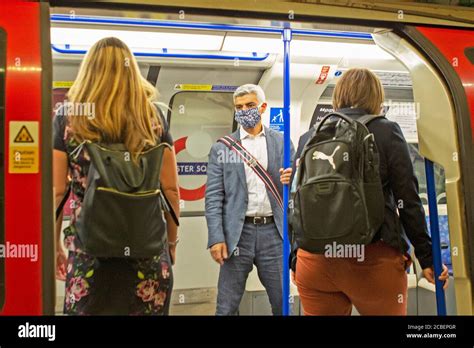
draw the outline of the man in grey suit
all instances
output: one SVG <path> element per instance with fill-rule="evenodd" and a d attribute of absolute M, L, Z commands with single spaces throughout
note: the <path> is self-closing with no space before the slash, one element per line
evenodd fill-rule
<path fill-rule="evenodd" d="M 245 287 L 247 278 L 255 263 L 259 278 L 268 294 L 274 315 L 280 315 L 282 311 L 282 265 L 283 211 L 277 200 L 258 175 L 231 149 L 222 143 L 218 142 L 211 147 L 207 172 L 207 180 L 205 204 L 208 229 L 208 247 L 214 260 L 220 264 L 216 315 L 236 315 Z M 257 85 L 248 84 L 240 87 L 234 93 L 235 118 L 241 127 L 230 136 L 250 152 L 268 172 L 279 192 L 282 196 L 282 185 L 280 181 L 281 167 L 283 163 L 283 135 L 262 125 L 261 116 L 265 111 L 267 106 L 263 90 Z"/>

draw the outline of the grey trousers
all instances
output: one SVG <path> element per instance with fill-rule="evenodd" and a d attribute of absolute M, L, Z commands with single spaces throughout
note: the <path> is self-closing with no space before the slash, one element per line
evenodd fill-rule
<path fill-rule="evenodd" d="M 251 223 L 245 223 L 243 229 L 237 248 L 231 256 L 224 263 L 220 268 L 218 284 L 217 306 L 216 315 L 236 315 L 244 292 L 247 279 L 249 274 L 255 265 L 257 268 L 259 278 L 265 288 L 268 295 L 272 309 L 273 315 L 282 315 L 282 251 L 283 243 L 278 231 L 274 223 L 263 225 L 255 225 Z"/>

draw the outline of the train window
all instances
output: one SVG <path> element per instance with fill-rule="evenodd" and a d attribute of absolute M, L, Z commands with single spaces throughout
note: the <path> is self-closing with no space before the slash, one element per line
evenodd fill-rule
<path fill-rule="evenodd" d="M 450 275 L 453 275 L 451 252 L 450 237 L 447 204 L 445 185 L 445 175 L 444 168 L 434 162 L 434 176 L 436 192 L 437 206 L 438 211 L 439 231 L 441 247 L 442 262 L 448 267 Z M 427 204 L 427 193 L 426 181 L 420 183 L 420 195 L 424 204 L 425 211 L 427 215 L 428 228 L 430 224 L 429 217 L 429 210 Z M 416 173 L 419 179 L 421 177 Z M 431 228 L 427 229 L 431 232 Z M 424 171 L 424 164 L 423 166 L 423 173 Z M 426 198 L 426 204 L 425 201 L 425 196 Z"/>
<path fill-rule="evenodd" d="M 436 197 L 438 208 L 439 230 L 442 250 L 441 249 L 443 263 L 446 264 L 451 274 L 452 274 L 452 267 L 449 236 L 449 231 L 445 182 L 445 175 L 444 168 L 434 162 L 434 176 L 436 193 Z M 409 149 L 416 177 L 417 177 L 419 185 L 419 192 L 425 211 L 427 224 L 430 224 L 429 216 L 427 186 L 424 159 L 419 153 L 418 144 L 414 143 L 409 143 Z"/>
<path fill-rule="evenodd" d="M 234 110 L 232 93 L 222 92 L 183 91 L 177 93 L 171 98 L 169 118 L 170 130 L 175 142 L 175 149 L 177 156 L 181 201 L 181 209 L 183 216 L 190 215 L 204 215 L 204 201 L 208 156 L 212 144 L 221 137 L 231 132 L 234 126 L 233 117 Z"/>
<path fill-rule="evenodd" d="M 0 245 L 5 245 L 5 224 L 4 197 L 5 192 L 4 189 L 4 170 L 5 172 L 4 163 L 4 147 L 5 125 L 5 83 L 6 61 L 6 34 L 0 27 Z M 5 281 L 4 258 L 0 258 L 0 313 L 3 307 L 5 296 Z"/>
<path fill-rule="evenodd" d="M 414 143 L 409 143 L 409 149 L 416 176 L 418 180 L 420 196 L 422 200 L 423 204 L 428 204 L 427 189 L 425 170 L 424 161 L 423 157 L 419 153 L 418 148 L 418 144 Z M 437 200 L 438 204 L 446 204 L 445 184 L 445 180 L 444 169 L 435 163 L 434 167 L 435 175 L 435 180 Z"/>

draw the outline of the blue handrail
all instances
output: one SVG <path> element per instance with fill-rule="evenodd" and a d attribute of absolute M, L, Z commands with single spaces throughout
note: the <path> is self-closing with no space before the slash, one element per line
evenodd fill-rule
<path fill-rule="evenodd" d="M 51 21 L 56 22 L 84 23 L 95 24 L 106 24 L 121 25 L 136 26 L 159 27 L 181 29 L 194 29 L 209 30 L 232 31 L 246 31 L 251 32 L 272 33 L 277 34 L 281 33 L 281 29 L 275 28 L 256 27 L 248 26 L 243 26 L 223 24 L 191 23 L 168 21 L 164 21 L 144 19 L 115 18 L 99 17 L 78 16 L 64 15 L 53 15 L 51 17 Z"/>
<path fill-rule="evenodd" d="M 270 54 L 267 53 L 260 56 L 253 54 L 250 56 L 219 55 L 213 54 L 193 54 L 175 53 L 171 53 L 164 51 L 163 53 L 145 52 L 133 52 L 134 56 L 139 57 L 153 57 L 176 58 L 203 59 L 230 60 L 255 61 L 263 61 L 268 58 Z M 53 44 L 51 46 L 54 51 L 63 54 L 86 54 L 88 50 L 82 50 L 64 49 L 60 48 Z"/>
<path fill-rule="evenodd" d="M 54 14 L 50 16 L 52 22 L 84 23 L 95 24 L 103 24 L 120 25 L 137 26 L 156 27 L 182 29 L 192 29 L 205 30 L 224 31 L 247 32 L 251 32 L 273 34 L 283 34 L 284 28 L 278 28 L 234 25 L 222 24 L 192 23 L 165 21 L 142 19 L 114 18 L 79 16 Z M 332 31 L 322 30 L 300 29 L 296 29 L 291 31 L 293 35 L 317 36 L 324 37 L 332 37 L 352 39 L 372 40 L 371 33 L 355 32 Z"/>
<path fill-rule="evenodd" d="M 436 193 L 434 173 L 434 166 L 432 161 L 425 159 L 425 168 L 427 184 L 427 188 L 429 209 L 430 231 L 432 243 L 432 251 L 434 268 L 436 293 L 437 311 L 439 316 L 446 316 L 446 304 L 445 295 L 443 287 L 443 282 L 438 279 L 438 278 L 442 272 L 442 268 L 441 245 L 440 239 L 439 224 Z"/>
<path fill-rule="evenodd" d="M 283 31 L 284 55 L 283 91 L 283 101 L 284 139 L 284 149 L 283 168 L 291 168 L 291 149 L 290 126 L 290 104 L 291 100 L 290 85 L 290 45 L 292 38 L 292 31 L 289 27 Z M 282 294 L 283 302 L 283 316 L 289 316 L 289 302 L 290 298 L 289 283 L 289 261 L 290 247 L 288 237 L 288 214 L 289 192 L 289 185 L 287 184 L 283 186 L 283 270 L 283 290 Z"/>
<path fill-rule="evenodd" d="M 304 30 L 292 29 L 292 34 L 295 35 L 312 36 L 331 37 L 351 39 L 373 40 L 371 33 L 355 32 L 323 31 L 317 30 L 319 31 L 313 30 Z"/>

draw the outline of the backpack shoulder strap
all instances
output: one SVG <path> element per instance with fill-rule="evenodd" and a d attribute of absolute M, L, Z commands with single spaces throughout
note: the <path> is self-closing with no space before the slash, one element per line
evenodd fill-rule
<path fill-rule="evenodd" d="M 71 191 L 72 182 L 71 182 L 69 183 L 68 183 L 66 191 L 61 201 L 56 210 L 55 217 L 57 222 L 59 218 L 60 217 L 64 207 L 70 195 Z"/>
<path fill-rule="evenodd" d="M 179 228 L 179 218 L 178 218 L 176 213 L 173 208 L 167 197 L 164 193 L 162 190 L 160 195 L 162 200 L 163 206 L 165 209 L 170 215 L 177 227 L 178 226 Z"/>
<path fill-rule="evenodd" d="M 334 111 L 325 115 L 321 121 L 317 124 L 316 129 L 316 133 L 317 133 L 321 130 L 323 125 L 329 120 L 330 120 L 335 117 L 336 117 L 347 122 L 349 124 L 353 124 L 353 120 L 351 118 L 344 114 L 336 111 Z"/>
<path fill-rule="evenodd" d="M 366 126 L 370 123 L 376 119 L 383 118 L 385 118 L 385 116 L 381 115 L 373 115 L 367 114 L 369 115 L 364 115 L 356 119 L 358 121 L 364 125 Z"/>

